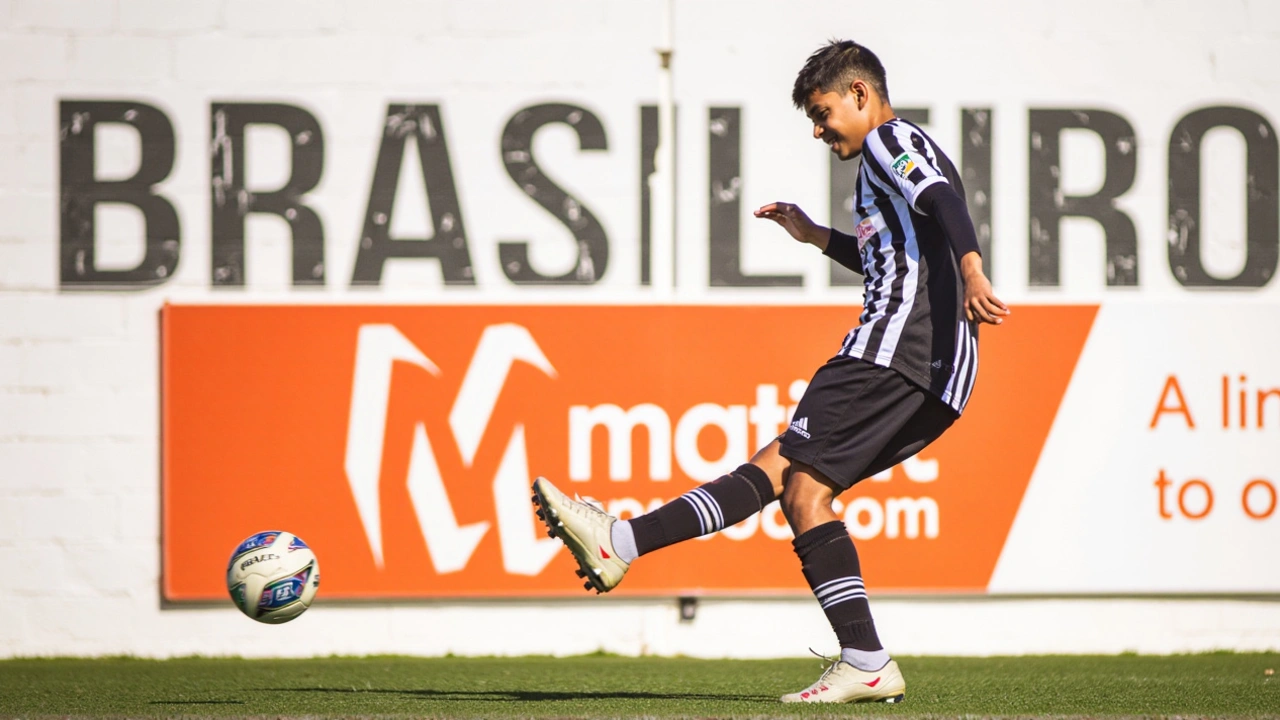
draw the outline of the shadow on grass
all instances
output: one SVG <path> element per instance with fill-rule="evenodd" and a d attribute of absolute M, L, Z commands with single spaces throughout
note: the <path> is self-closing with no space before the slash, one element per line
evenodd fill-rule
<path fill-rule="evenodd" d="M 232 704 L 241 705 L 245 704 L 244 701 L 236 700 L 155 700 L 148 703 L 152 705 L 228 705 Z"/>
<path fill-rule="evenodd" d="M 444 690 L 422 689 L 411 690 L 395 689 L 342 688 L 305 687 L 301 688 L 261 688 L 265 692 L 330 693 L 339 694 L 384 694 L 429 700 L 440 700 L 498 702 L 522 701 L 527 702 L 544 702 L 586 700 L 690 700 L 763 702 L 776 703 L 778 697 L 763 695 L 721 695 L 702 693 L 669 693 L 626 691 L 589 691 L 567 692 L 511 690 Z"/>

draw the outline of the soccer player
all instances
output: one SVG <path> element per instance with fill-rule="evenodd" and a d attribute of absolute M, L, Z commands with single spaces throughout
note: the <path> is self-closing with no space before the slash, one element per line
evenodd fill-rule
<path fill-rule="evenodd" d="M 781 698 L 783 702 L 902 701 L 906 681 L 878 639 L 852 538 L 831 507 L 835 498 L 861 480 L 898 464 L 933 442 L 961 415 L 971 394 L 977 371 L 977 324 L 1000 324 L 1009 313 L 985 277 L 960 178 L 949 158 L 922 129 L 894 115 L 882 63 L 868 48 L 848 40 L 830 42 L 811 55 L 796 78 L 791 100 L 812 120 L 813 134 L 843 160 L 862 156 L 856 183 L 855 236 L 815 224 L 797 205 L 775 201 L 754 213 L 779 224 L 796 240 L 816 246 L 833 260 L 865 275 L 864 309 L 857 326 L 847 334 L 837 354 L 816 371 L 785 432 L 735 471 L 697 488 L 646 515 L 622 522 L 589 504 L 567 497 L 542 477 L 532 485 L 539 516 L 573 553 L 588 587 L 604 593 L 617 586 L 633 561 L 658 549 L 736 524 L 778 499 L 795 536 L 793 545 L 804 575 L 833 628 L 843 651 L 812 686 Z"/>

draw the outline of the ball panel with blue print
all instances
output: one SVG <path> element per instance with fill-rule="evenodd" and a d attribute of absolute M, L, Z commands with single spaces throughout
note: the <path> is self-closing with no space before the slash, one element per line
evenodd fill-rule
<path fill-rule="evenodd" d="M 227 570 L 227 585 L 230 596 L 237 607 L 249 617 L 260 622 L 278 624 L 294 619 L 309 607 L 318 590 L 319 580 L 318 562 L 312 550 L 299 538 L 287 532 L 271 530 L 257 533 L 245 539 L 233 552 Z"/>

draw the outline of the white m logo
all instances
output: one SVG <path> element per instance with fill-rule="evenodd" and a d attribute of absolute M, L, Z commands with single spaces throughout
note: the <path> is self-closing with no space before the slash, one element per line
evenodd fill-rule
<path fill-rule="evenodd" d="M 377 567 L 384 565 L 379 486 L 393 363 L 398 361 L 412 364 L 438 377 L 441 370 L 392 324 L 369 324 L 359 330 L 344 469 Z M 512 366 L 518 361 L 528 363 L 554 379 L 557 374 L 527 329 L 514 323 L 488 326 L 482 335 L 447 420 L 465 465 L 471 467 Z M 458 526 L 424 423 L 416 424 L 406 485 L 434 568 L 439 575 L 463 570 L 489 527 L 488 521 Z M 493 494 L 504 568 L 510 574 L 538 575 L 561 546 L 553 540 L 539 539 L 528 503 L 529 478 L 524 424 L 516 424 L 493 479 Z"/>

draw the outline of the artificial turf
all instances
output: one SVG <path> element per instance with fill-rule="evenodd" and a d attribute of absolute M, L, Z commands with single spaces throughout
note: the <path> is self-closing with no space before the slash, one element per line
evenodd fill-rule
<path fill-rule="evenodd" d="M 777 697 L 813 682 L 822 669 L 816 660 L 725 661 L 595 656 L 564 658 L 418 658 L 392 657 L 261 660 L 194 658 L 161 661 L 130 659 L 24 659 L 0 661 L 0 716 L 359 716 L 392 715 L 427 717 L 847 717 L 852 715 L 905 716 L 1189 716 L 1280 717 L 1280 677 L 1265 672 L 1280 666 L 1280 653 L 1166 656 L 971 658 L 900 658 L 908 684 L 905 704 L 819 706 L 779 704 Z"/>

